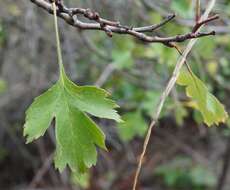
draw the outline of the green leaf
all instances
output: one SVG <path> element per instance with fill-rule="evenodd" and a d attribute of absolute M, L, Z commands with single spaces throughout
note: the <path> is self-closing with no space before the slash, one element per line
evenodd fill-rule
<path fill-rule="evenodd" d="M 113 119 L 117 121 L 121 121 L 120 117 L 114 109 L 114 108 L 118 107 L 115 102 L 107 98 L 108 94 L 105 90 L 91 86 L 85 86 L 81 87 L 74 84 L 65 74 L 63 63 L 58 29 L 56 8 L 56 4 L 53 2 L 52 4 L 54 12 L 54 20 L 56 37 L 58 61 L 60 74 L 58 82 L 47 91 L 35 99 L 35 100 L 26 112 L 26 122 L 24 126 L 24 134 L 27 138 L 27 144 L 43 135 L 53 120 L 55 120 L 56 148 L 55 161 L 55 166 L 61 171 L 68 165 L 72 171 L 80 174 L 84 173 L 87 169 L 96 164 L 97 156 L 96 145 L 102 148 L 106 149 L 105 142 L 105 136 L 96 124 L 90 118 L 87 113 L 97 117 L 104 118 Z"/>
<path fill-rule="evenodd" d="M 135 136 L 143 137 L 146 131 L 148 126 L 147 125 L 143 117 L 142 116 L 140 111 L 135 111 L 137 112 L 131 112 L 124 115 L 123 118 L 124 122 L 120 123 L 118 126 L 118 133 L 122 140 L 124 141 L 128 141 L 132 140 Z"/>
<path fill-rule="evenodd" d="M 106 149 L 105 142 L 105 137 L 103 133 L 93 121 L 89 117 L 86 113 L 90 114 L 97 117 L 104 118 L 113 119 L 117 121 L 121 121 L 120 117 L 114 109 L 118 106 L 111 100 L 107 98 L 108 93 L 102 89 L 91 86 L 85 86 L 81 87 L 76 85 L 68 79 L 63 70 L 62 72 L 59 81 L 47 91 L 40 96 L 36 98 L 32 105 L 29 108 L 26 113 L 26 122 L 24 126 L 24 135 L 27 136 L 27 143 L 28 143 L 38 138 L 44 134 L 53 119 L 55 119 L 56 145 L 55 167 L 62 171 L 67 165 L 75 172 L 83 173 L 88 168 L 96 164 L 97 154 L 95 145 L 100 147 Z"/>
<path fill-rule="evenodd" d="M 208 90 L 204 83 L 193 73 L 192 75 L 187 71 L 183 70 L 180 74 L 179 78 L 178 78 L 177 82 L 179 85 L 186 86 L 186 95 L 192 99 L 196 102 L 196 109 L 200 111 L 204 121 L 208 126 L 215 124 L 217 124 L 217 125 L 222 122 L 225 122 L 228 117 L 228 115 L 224 107 L 218 100 L 215 96 L 208 92 Z"/>

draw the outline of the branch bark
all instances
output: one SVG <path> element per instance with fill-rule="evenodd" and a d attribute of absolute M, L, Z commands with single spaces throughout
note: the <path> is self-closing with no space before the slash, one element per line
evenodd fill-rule
<path fill-rule="evenodd" d="M 67 8 L 61 0 L 56 0 L 58 16 L 68 23 L 68 24 L 81 30 L 98 30 L 103 31 L 110 37 L 112 37 L 114 33 L 119 34 L 123 34 L 130 35 L 142 41 L 150 43 L 161 43 L 169 47 L 173 47 L 170 43 L 177 42 L 183 42 L 190 39 L 198 38 L 212 35 L 216 35 L 214 31 L 208 32 L 199 32 L 196 30 L 194 28 L 198 28 L 203 25 L 213 20 L 208 19 L 203 21 L 199 26 L 196 24 L 193 26 L 193 30 L 187 34 L 175 35 L 177 36 L 163 37 L 155 36 L 144 34 L 147 32 L 152 32 L 162 27 L 166 24 L 171 21 L 175 18 L 174 14 L 167 16 L 163 21 L 158 24 L 148 26 L 138 27 L 134 27 L 124 26 L 120 24 L 120 22 L 108 20 L 100 17 L 99 13 L 96 12 L 89 9 L 79 8 Z M 51 14 L 53 14 L 52 6 L 50 2 L 43 0 L 30 0 L 35 4 L 45 10 Z M 78 15 L 82 15 L 83 16 L 91 22 L 84 22 L 79 20 Z M 219 17 L 217 16 L 214 18 L 216 19 Z"/>

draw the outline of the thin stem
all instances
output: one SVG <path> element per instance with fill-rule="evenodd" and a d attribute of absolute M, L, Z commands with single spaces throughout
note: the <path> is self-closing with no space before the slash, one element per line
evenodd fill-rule
<path fill-rule="evenodd" d="M 155 125 L 158 120 L 160 114 L 162 110 L 164 104 L 167 98 L 174 86 L 180 73 L 180 71 L 182 67 L 186 60 L 186 59 L 192 48 L 194 46 L 198 39 L 192 39 L 188 44 L 183 54 L 178 61 L 175 67 L 172 75 L 165 89 L 162 94 L 154 116 L 153 115 L 153 119 L 149 127 L 144 143 L 143 148 L 139 161 L 137 169 L 135 175 L 133 186 L 132 190 L 136 190 L 136 188 L 141 169 L 143 160 L 146 152 L 147 148 L 151 135 L 152 129 Z M 203 15 L 201 19 L 203 20 L 207 19 L 209 14 L 213 8 L 215 4 L 216 0 L 211 0 L 211 1 L 208 6 L 208 7 Z M 197 31 L 198 33 L 202 26 L 197 29 Z"/>
<path fill-rule="evenodd" d="M 198 23 L 200 19 L 200 15 L 201 9 L 200 4 L 200 0 L 196 0 L 196 23 Z"/>
<path fill-rule="evenodd" d="M 56 40 L 57 49 L 58 61 L 60 76 L 61 81 L 64 82 L 63 79 L 63 75 L 64 77 L 65 72 L 63 64 L 62 55 L 60 40 L 60 37 L 58 28 L 57 15 L 57 11 L 55 1 L 52 4 L 53 11 L 54 15 L 54 24 L 55 28 Z"/>

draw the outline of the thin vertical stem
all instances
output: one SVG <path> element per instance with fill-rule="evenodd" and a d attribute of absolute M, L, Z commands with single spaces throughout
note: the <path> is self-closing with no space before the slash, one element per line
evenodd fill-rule
<path fill-rule="evenodd" d="M 55 0 L 52 4 L 53 11 L 54 15 L 54 23 L 55 29 L 56 39 L 57 53 L 58 57 L 58 61 L 60 76 L 61 81 L 63 82 L 63 75 L 65 74 L 64 65 L 63 67 L 62 53 L 61 48 L 60 37 L 58 28 L 57 15 L 57 8 L 55 2 Z"/>
<path fill-rule="evenodd" d="M 172 75 L 168 83 L 167 84 L 165 89 L 162 94 L 160 98 L 160 100 L 155 113 L 153 117 L 153 119 L 149 127 L 147 134 L 145 138 L 143 147 L 142 151 L 138 164 L 134 179 L 133 186 L 132 190 L 136 190 L 136 188 L 139 176 L 141 171 L 142 165 L 142 164 L 147 148 L 150 138 L 152 130 L 158 120 L 160 114 L 162 110 L 164 104 L 167 98 L 174 86 L 180 73 L 180 71 L 182 67 L 186 60 L 186 59 L 192 48 L 194 46 L 198 39 L 192 39 L 188 44 L 185 50 L 180 58 L 177 63 L 175 67 Z M 209 14 L 213 8 L 215 4 L 216 0 L 211 0 L 206 10 L 201 19 L 204 20 L 208 18 Z M 197 33 L 201 28 L 202 27 L 198 28 Z"/>
<path fill-rule="evenodd" d="M 196 23 L 198 23 L 200 19 L 201 7 L 200 0 L 196 0 Z"/>

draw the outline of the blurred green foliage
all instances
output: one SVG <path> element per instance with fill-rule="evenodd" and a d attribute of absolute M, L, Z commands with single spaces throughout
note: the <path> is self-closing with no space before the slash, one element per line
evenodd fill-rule
<path fill-rule="evenodd" d="M 136 136 L 138 136 L 143 137 L 146 131 L 148 126 L 147 126 L 146 122 L 142 116 L 140 111 L 135 111 L 137 112 L 132 112 L 126 113 L 123 117 L 124 122 L 119 124 L 118 129 L 119 134 L 122 140 L 127 141 L 131 140 Z"/>
<path fill-rule="evenodd" d="M 128 38 L 116 37 L 118 38 L 114 38 L 114 46 L 112 50 L 112 62 L 115 66 L 116 68 L 121 69 L 127 69 L 132 67 L 134 63 L 134 58 L 132 52 L 135 46 L 135 44 L 133 40 L 127 37 Z"/>
<path fill-rule="evenodd" d="M 171 9 L 173 10 L 182 17 L 186 18 L 191 17 L 192 17 L 194 12 L 192 8 L 192 0 L 177 0 L 175 1 L 171 1 Z"/>
<path fill-rule="evenodd" d="M 135 117 L 136 123 L 143 123 L 144 120 L 149 121 L 155 111 L 161 93 L 174 67 L 179 56 L 176 50 L 168 48 L 160 44 L 144 44 L 130 37 L 114 36 L 112 42 L 107 40 L 107 36 L 99 35 L 93 39 L 96 45 L 105 52 L 112 56 L 112 61 L 119 73 L 112 74 L 104 86 L 108 89 L 112 89 L 113 96 L 124 109 L 134 115 L 138 113 L 138 117 Z M 204 83 L 207 87 L 209 92 L 214 92 L 221 102 L 225 102 L 226 96 L 226 88 L 228 88 L 227 79 L 230 75 L 230 65 L 228 59 L 228 53 L 230 49 L 230 39 L 225 35 L 220 36 L 201 38 L 194 48 L 190 56 L 188 61 L 193 71 Z M 177 86 L 177 92 L 170 96 L 167 100 L 160 118 L 169 116 L 173 116 L 178 126 L 183 126 L 184 119 L 190 117 L 189 113 L 194 106 L 194 103 L 187 99 L 184 100 L 185 93 L 183 88 Z M 194 17 L 194 5 L 191 0 L 184 1 L 172 1 L 170 5 L 172 10 L 184 18 L 190 18 Z M 172 22 L 164 26 L 161 30 L 164 35 L 175 35 L 184 33 L 190 31 L 189 27 L 182 26 Z M 144 131 L 145 127 L 138 129 L 141 131 L 135 130 L 136 126 L 131 125 L 132 122 L 128 122 L 130 127 L 126 132 L 125 136 L 129 136 L 127 140 L 132 140 L 133 137 L 138 136 Z M 162 16 L 156 12 L 149 11 L 149 21 L 156 24 L 162 20 Z M 191 116 L 197 124 L 202 124 L 202 116 L 198 111 L 194 110 Z M 124 140 L 121 130 L 122 126 L 119 126 L 118 133 L 120 137 Z M 184 44 L 178 44 L 183 48 Z M 145 86 L 141 85 L 142 80 Z M 131 128 L 136 132 L 131 132 Z M 128 117 L 125 113 L 124 118 Z M 107 63 L 102 61 L 103 65 Z M 131 134 L 127 134 L 129 130 Z M 181 96 L 184 101 L 181 101 Z M 112 47 L 111 49 L 107 47 Z"/>
<path fill-rule="evenodd" d="M 156 112 L 156 108 L 158 104 L 160 99 L 161 93 L 160 91 L 148 91 L 147 93 L 146 91 L 146 96 L 144 100 L 143 101 L 142 107 L 143 109 L 149 117 L 152 117 L 155 112 Z M 161 113 L 160 118 L 167 115 L 169 110 L 173 109 L 174 105 L 173 99 L 169 97 L 166 101 L 162 112 Z"/>
<path fill-rule="evenodd" d="M 0 94 L 4 92 L 7 88 L 7 85 L 5 80 L 1 79 L 0 80 Z"/>
<path fill-rule="evenodd" d="M 159 44 L 155 44 L 147 46 L 139 44 L 131 39 L 125 39 L 125 45 L 116 41 L 116 44 L 114 52 L 122 51 L 121 55 L 127 55 L 126 60 L 117 58 L 117 60 L 121 60 L 120 65 L 123 61 L 123 64 L 128 63 L 128 67 L 119 67 L 119 69 L 125 69 L 129 68 L 130 70 L 135 69 L 135 64 L 133 58 L 140 59 L 152 60 L 153 63 L 157 62 L 158 64 L 154 65 L 155 70 L 152 72 L 156 72 L 162 75 L 164 72 L 169 75 L 178 58 L 178 54 L 174 49 L 170 49 Z M 213 75 L 217 74 L 219 70 L 219 67 L 226 67 L 222 70 L 227 75 L 229 75 L 228 68 L 229 64 L 225 58 L 220 59 L 221 64 L 219 65 L 217 57 L 214 52 L 216 47 L 218 43 L 222 43 L 221 37 L 214 40 L 209 38 L 204 38 L 200 40 L 200 41 L 194 50 L 192 59 L 189 63 L 195 72 L 199 74 L 204 82 L 209 80 L 209 78 L 213 78 Z M 126 81 L 121 77 L 117 86 L 117 90 L 113 93 L 117 100 L 127 99 L 123 102 L 130 105 L 126 108 L 138 109 L 139 112 L 146 113 L 149 118 L 151 117 L 156 110 L 153 109 L 156 108 L 161 92 L 157 87 L 151 86 L 150 89 L 143 91 L 135 85 Z M 179 102 L 176 97 L 169 97 L 166 102 L 161 117 L 169 115 L 167 113 L 172 114 L 171 110 L 174 110 L 173 114 L 176 122 L 179 126 L 183 125 L 184 119 L 188 116 L 188 112 L 186 108 L 194 107 L 194 103 L 188 101 L 183 103 Z M 202 123 L 202 117 L 195 109 L 193 115 L 194 119 L 198 124 Z M 136 131 L 136 135 L 132 133 L 129 137 L 139 136 L 137 130 L 134 130 L 135 126 L 133 126 L 133 131 Z M 212 83 L 208 83 L 209 90 L 213 91 Z M 207 75 L 201 75 L 206 72 L 207 70 Z M 182 92 L 183 90 L 179 88 L 179 92 Z M 126 132 L 131 130 L 132 126 Z M 203 61 L 206 64 L 202 64 Z M 140 121 L 144 118 L 140 118 Z M 136 43 L 136 46 L 133 44 Z M 130 52 L 129 49 L 130 46 Z"/>
<path fill-rule="evenodd" d="M 7 149 L 1 146 L 0 147 L 0 162 L 5 159 L 8 155 L 9 153 Z"/>
<path fill-rule="evenodd" d="M 5 30 L 2 22 L 0 18 L 0 47 L 1 47 L 3 43 L 6 39 L 6 31 Z"/>
<path fill-rule="evenodd" d="M 208 168 L 202 165 L 191 162 L 193 161 L 187 157 L 176 157 L 168 163 L 161 166 L 158 166 L 154 171 L 155 176 L 161 177 L 166 185 L 174 189 L 179 189 L 183 190 L 187 189 L 198 190 L 203 190 L 211 188 L 215 186 L 217 181 L 217 178 L 212 171 Z"/>

